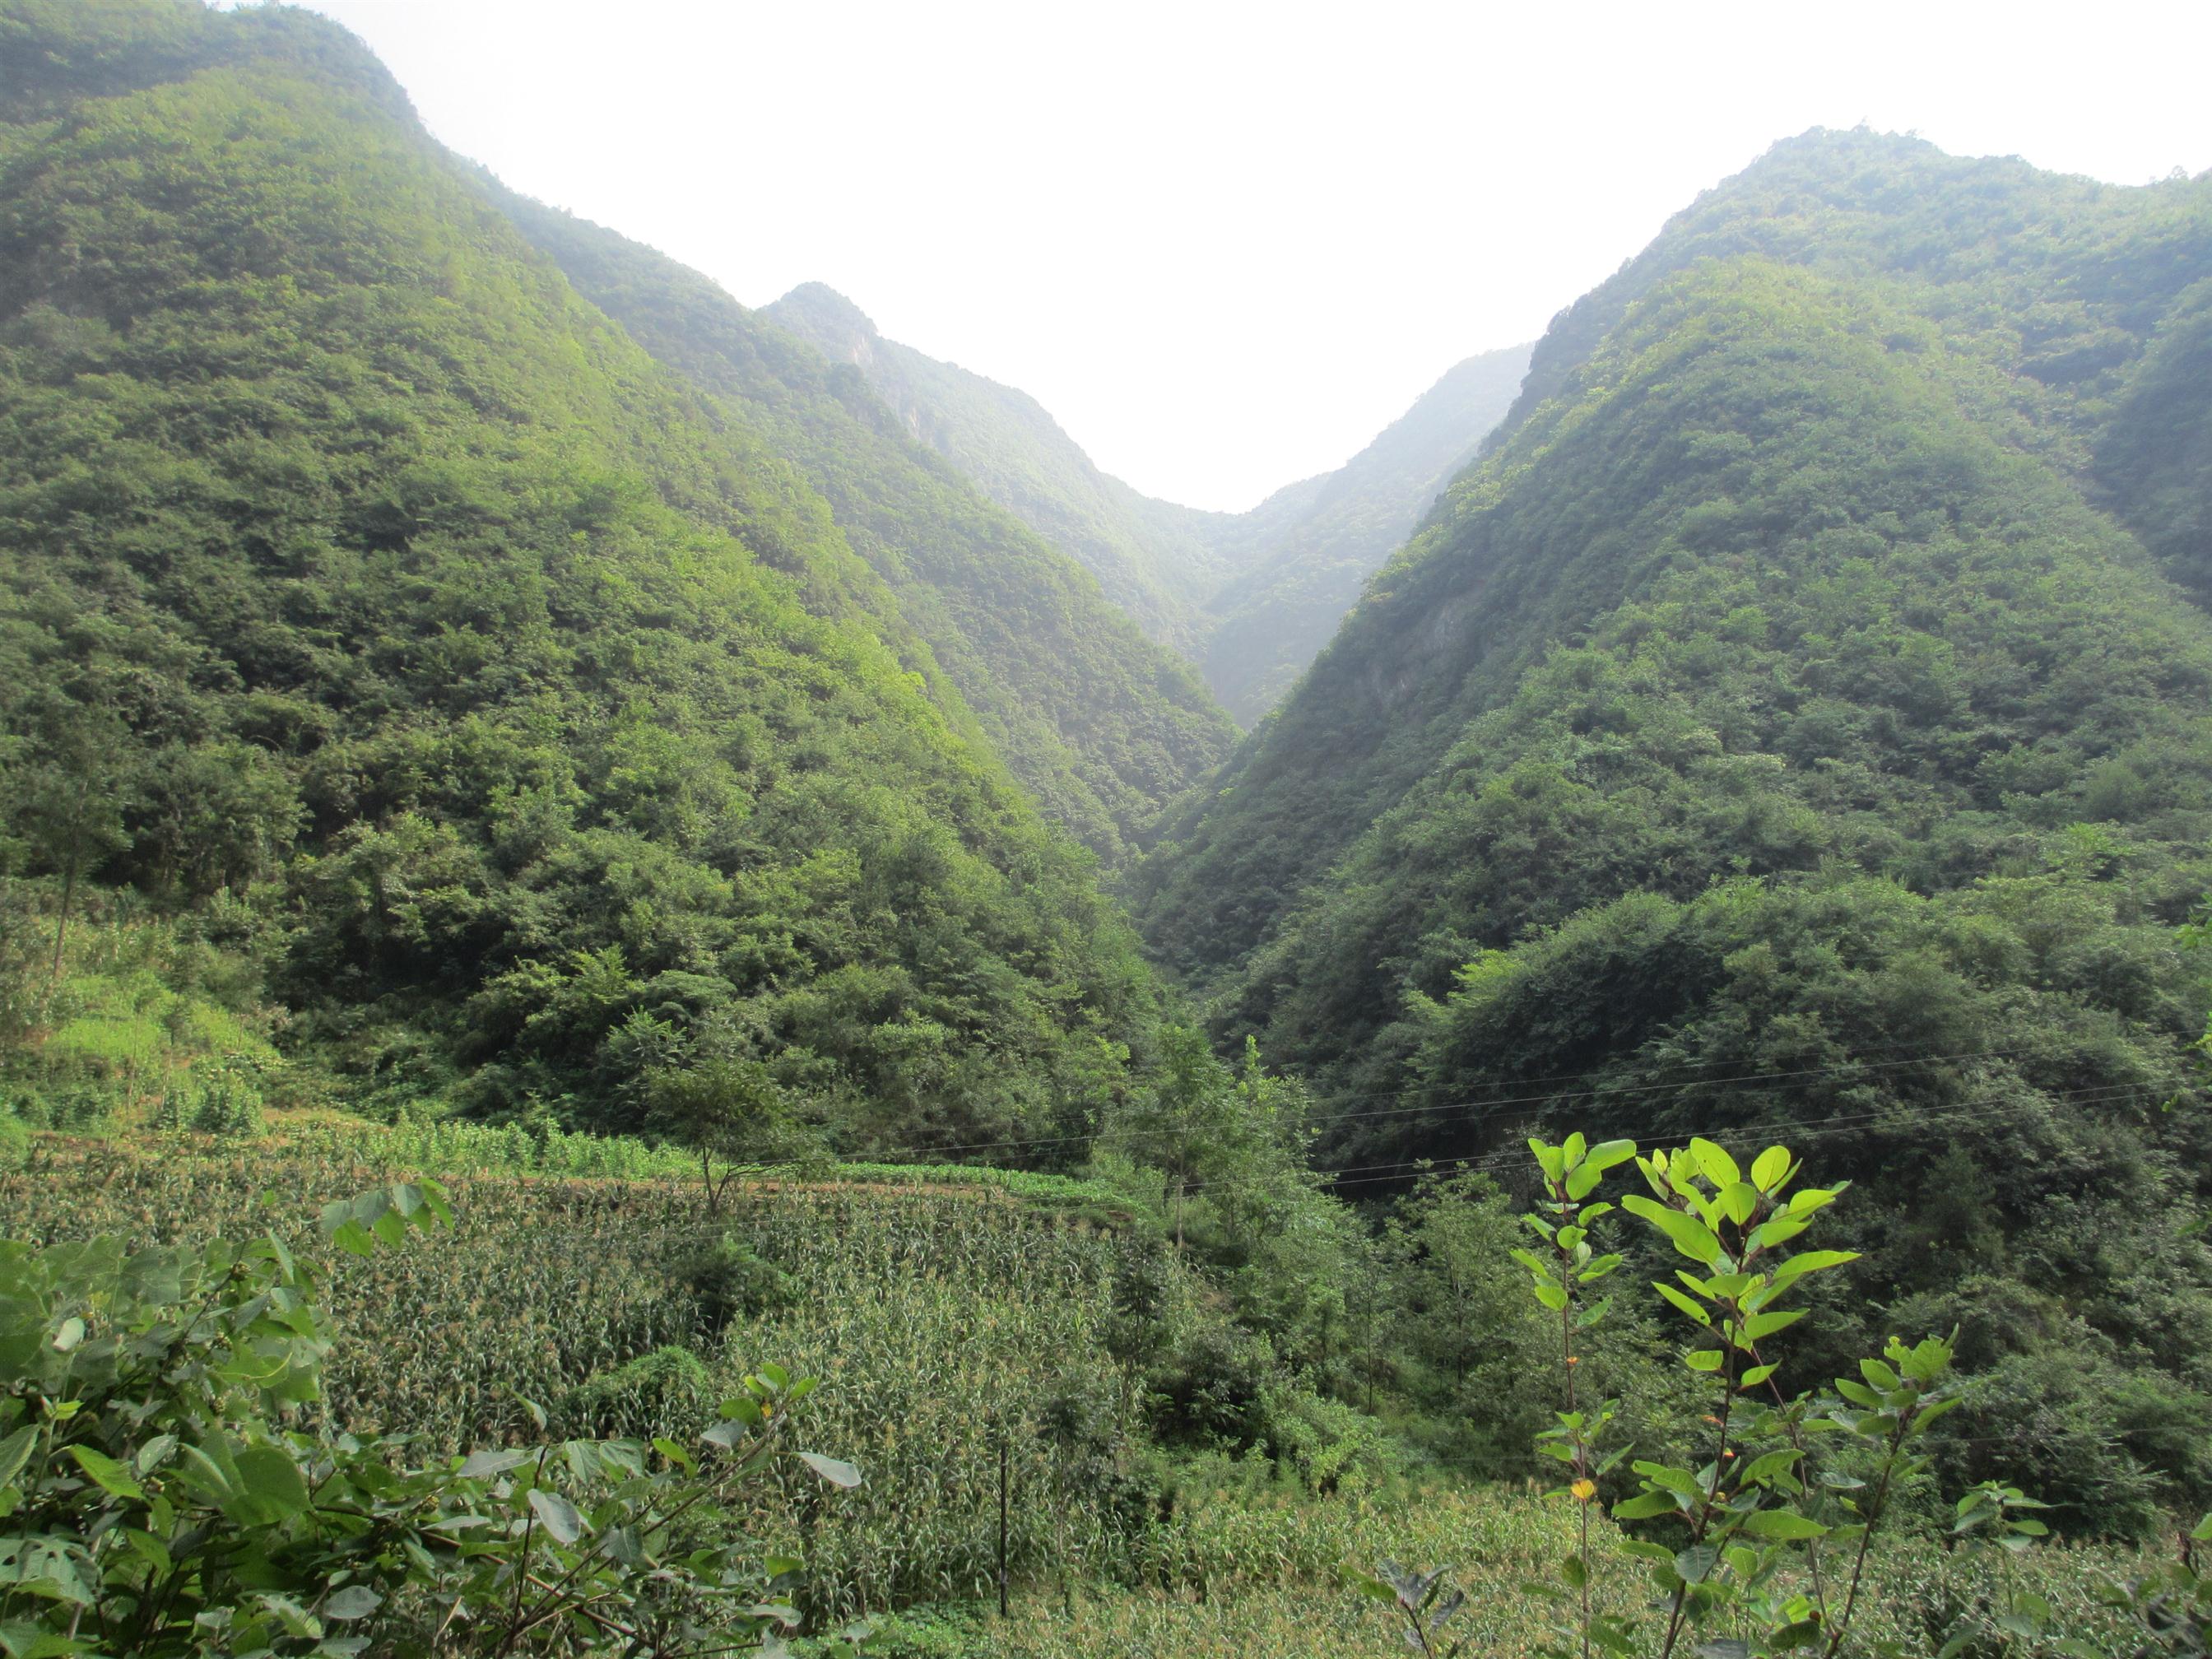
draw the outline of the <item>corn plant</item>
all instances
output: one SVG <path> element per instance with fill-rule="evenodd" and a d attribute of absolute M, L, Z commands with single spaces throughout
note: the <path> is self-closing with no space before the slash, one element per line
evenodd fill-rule
<path fill-rule="evenodd" d="M 686 1437 L 695 1405 L 735 1394 L 767 1354 L 824 1384 L 805 1404 L 814 1430 L 869 1474 L 866 1485 L 832 1501 L 803 1465 L 781 1461 L 744 1482 L 731 1523 L 803 1565 L 783 1591 L 815 1623 L 833 1624 L 899 1604 L 976 1595 L 996 1581 L 999 1440 L 1008 1444 L 1009 1567 L 1015 1577 L 1088 1577 L 1126 1568 L 1150 1511 L 1136 1453 L 1146 1402 L 1139 1377 L 1101 1354 L 1119 1261 L 1145 1239 L 997 1184 L 739 1182 L 711 1215 L 695 1182 L 580 1178 L 474 1165 L 447 1183 L 456 1217 L 436 1250 L 337 1254 L 318 1287 L 335 1335 L 308 1417 L 328 1433 L 411 1437 L 426 1451 L 456 1455 L 538 1437 L 514 1406 L 517 1394 L 542 1402 L 554 1437 Z M 289 1249 L 307 1249 L 313 1231 L 270 1215 L 263 1196 L 274 1188 L 301 1206 L 325 1203 L 413 1170 L 384 1161 L 387 1139 L 349 1132 L 200 1156 L 189 1143 L 142 1148 L 39 1141 L 26 1169 L 0 1171 L 0 1211 L 20 1237 L 49 1243 L 111 1232 L 134 1248 L 194 1244 L 277 1224 Z M 801 1292 L 735 1296 L 716 1263 L 738 1251 L 766 1284 Z M 452 1144 L 474 1156 L 484 1139 L 463 1134 Z"/>
<path fill-rule="evenodd" d="M 2212 1542 L 2212 1515 L 2206 1515 L 2180 1540 L 2179 1560 L 2160 1564 L 2134 1576 L 2099 1574 L 2097 1587 L 2107 1605 L 2127 1612 L 2137 1629 L 2137 1638 L 2125 1651 L 2125 1659 L 2199 1659 L 2212 1653 L 2212 1573 L 2202 1570 L 2196 1547 Z M 2091 1659 L 2094 1652 L 2073 1643 L 2068 1649 L 2079 1659 Z"/>
<path fill-rule="evenodd" d="M 744 1380 L 693 1450 L 672 1440 L 544 1443 L 421 1462 L 407 1439 L 318 1431 L 304 1425 L 332 1344 L 318 1308 L 319 1272 L 271 1234 L 252 1243 L 129 1249 L 112 1237 L 45 1248 L 0 1243 L 0 1647 L 13 1657 L 125 1652 L 140 1655 L 517 1656 L 619 1651 L 639 1658 L 755 1648 L 799 1616 L 774 1596 L 800 1565 L 793 1559 L 751 1560 L 750 1540 L 727 1522 L 742 1483 L 767 1471 L 781 1451 L 791 1411 L 815 1386 L 772 1365 Z M 453 1216 L 436 1184 L 407 1182 L 326 1206 L 323 1230 L 336 1248 L 365 1259 Z M 849 1464 L 802 1451 L 799 1462 L 836 1486 L 859 1484 Z"/>

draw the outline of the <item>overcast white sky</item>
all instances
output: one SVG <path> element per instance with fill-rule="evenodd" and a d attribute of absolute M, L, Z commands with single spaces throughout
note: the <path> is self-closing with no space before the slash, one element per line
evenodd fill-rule
<path fill-rule="evenodd" d="M 1461 356 L 1538 336 L 1552 314 L 1645 244 L 1670 213 L 1784 137 L 1815 125 L 1913 130 L 1960 154 L 1999 153 L 2126 184 L 2212 166 L 2212 0 L 2036 3 L 1481 4 L 901 3 L 539 0 L 308 0 L 362 34 L 399 76 L 436 136 L 520 189 L 662 248 L 758 306 L 809 278 L 830 283 L 869 313 L 886 335 L 1034 393 L 1103 466 L 1149 493 L 1199 506 L 1242 509 L 1279 485 L 1344 461 Z"/>

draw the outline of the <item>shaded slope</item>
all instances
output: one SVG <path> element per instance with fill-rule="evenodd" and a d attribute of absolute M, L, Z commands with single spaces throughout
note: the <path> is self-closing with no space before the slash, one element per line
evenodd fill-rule
<path fill-rule="evenodd" d="M 2212 623 L 2159 573 L 2117 474 L 2089 465 L 2108 413 L 1988 345 L 2020 331 L 2001 303 L 1954 315 L 1895 274 L 1813 270 L 1745 253 L 1693 262 L 1652 283 L 1505 433 L 1374 583 L 1326 653 L 1142 874 L 1152 939 L 1217 991 L 1216 1031 L 1303 1066 L 1332 1109 L 1325 1156 L 1362 1183 L 1410 1177 L 1417 1159 L 1500 1158 L 1535 1126 L 1669 1144 L 1700 1133 L 1741 1150 L 1782 1139 L 1859 1188 L 1843 1244 L 1866 1251 L 1791 1387 L 1830 1374 L 1887 1332 L 1960 1329 L 1978 1387 L 1940 1454 L 1945 1480 L 2022 1479 L 2088 1527 L 2140 1527 L 2212 1498 L 2212 1253 L 2179 1225 L 2212 1196 L 2212 1094 L 2201 1060 L 2207 973 L 2176 934 L 2212 881 Z M 2115 290 L 2156 286 L 2141 271 L 2114 270 Z"/>
<path fill-rule="evenodd" d="M 854 364 L 915 439 L 942 454 L 997 502 L 1095 575 L 1108 596 L 1152 640 L 1194 657 L 1202 626 L 1198 613 L 1202 597 L 1212 586 L 1213 558 L 1200 528 L 1215 516 L 1151 501 L 1099 471 L 1044 410 L 1026 394 L 883 337 L 860 308 L 823 284 L 808 283 L 763 310 L 767 319 L 810 343 L 834 362 Z"/>
<path fill-rule="evenodd" d="M 1751 254 L 1803 262 L 1900 317 L 1899 351 L 1938 341 L 1958 358 L 1963 417 L 2004 428 L 2004 441 L 2039 457 L 2078 490 L 2095 490 L 2091 446 L 2136 375 L 2156 363 L 2143 348 L 2193 279 L 2212 264 L 2212 181 L 2178 181 L 2135 191 L 2039 173 L 2016 161 L 1960 161 L 1920 142 L 1864 133 L 1816 133 L 1784 143 L 1670 223 L 1651 248 L 1563 314 L 1537 348 L 1516 411 L 1488 445 L 1497 463 L 1469 474 L 1462 490 L 1492 495 L 1514 472 L 1501 447 L 1555 404 L 1638 298 L 1705 260 Z M 1503 648 L 1509 665 L 1590 620 L 1619 595 L 1582 578 L 1548 592 L 1536 623 L 1510 611 L 1526 597 L 1455 591 L 1394 651 L 1354 647 L 1333 671 L 1335 683 L 1283 711 L 1285 728 L 1245 747 L 1223 778 L 1234 799 L 1203 827 L 1188 809 L 1178 833 L 1189 845 L 1147 879 L 1165 895 L 1153 908 L 1158 939 L 1185 966 L 1221 966 L 1252 948 L 1285 897 L 1316 877 L 1440 759 L 1469 718 L 1488 708 L 1507 683 L 1491 655 Z M 1628 505 L 1589 491 L 1579 478 L 1529 520 L 1577 570 L 1607 572 L 1632 545 L 1618 522 Z M 1487 568 L 1472 543 L 1431 522 L 1415 545 Z M 1550 566 L 1537 559 L 1515 590 L 1552 581 Z"/>
<path fill-rule="evenodd" d="M 2075 820 L 2113 823 L 2163 875 L 2151 902 L 2178 921 L 2209 873 L 2197 848 L 2212 819 L 2212 625 L 2172 602 L 2132 538 L 2100 518 L 2058 475 L 1973 417 L 1987 375 L 1946 353 L 1905 319 L 1802 274 L 1750 259 L 1695 271 L 1656 293 L 1575 381 L 1454 490 L 1439 518 L 1385 574 L 1278 725 L 1294 736 L 1323 729 L 1335 747 L 1277 775 L 1287 833 L 1330 774 L 1376 748 L 1368 787 L 1404 786 L 1253 963 L 1237 1012 L 1316 1062 L 1358 1055 L 1399 1013 L 1404 988 L 1441 996 L 1462 962 L 1632 890 L 1692 898 L 1717 878 L 1865 868 L 1924 892 L 1972 885 Z M 1261 861 L 1250 807 L 1234 793 L 1195 850 Z"/>
<path fill-rule="evenodd" d="M 683 1087 L 721 1092 L 737 1124 L 795 1115 L 848 1142 L 1081 1115 L 1119 1073 L 1110 1045 L 1144 1038 L 1152 992 L 1120 921 L 1091 886 L 1089 858 L 1038 820 L 890 595 L 793 469 L 587 306 L 412 119 L 389 79 L 342 30 L 294 11 L 214 12 L 150 0 L 12 17 L 9 62 L 42 66 L 9 88 L 0 147 L 0 747 L 9 866 L 49 878 L 48 899 L 127 884 L 265 963 L 295 1051 L 386 1097 L 625 1122 Z"/>
<path fill-rule="evenodd" d="M 903 615 L 961 689 L 998 751 L 1047 811 L 1109 860 L 1116 861 L 1164 804 L 1220 760 L 1234 732 L 1194 672 L 1180 659 L 1146 640 L 1083 570 L 975 491 L 942 458 L 909 436 L 860 378 L 746 310 L 707 278 L 614 233 L 501 192 L 501 199 L 526 235 L 554 257 L 579 290 L 662 361 L 712 394 L 726 398 L 829 500 L 842 531 L 897 595 Z"/>
<path fill-rule="evenodd" d="M 2172 578 L 2203 604 L 2212 605 L 2212 275 L 2185 291 L 2152 335 L 2138 363 L 2128 375 L 2111 417 L 2097 437 L 2095 471 L 2105 501 L 2130 523 Z"/>
<path fill-rule="evenodd" d="M 1216 622 L 1204 647 L 1206 677 L 1232 714 L 1249 726 L 1275 706 L 1325 645 L 1370 577 L 1411 533 L 1446 483 L 1461 471 L 1513 402 L 1528 364 L 1528 346 L 1478 355 L 1456 366 L 1345 467 L 1280 492 L 1243 517 L 1257 526 L 1257 550 L 1237 558 L 1246 568 L 1206 601 Z"/>
<path fill-rule="evenodd" d="M 883 337 L 863 313 L 833 289 L 811 283 L 795 289 L 761 313 L 810 341 L 835 362 L 856 368 L 915 441 L 934 450 L 990 498 L 1085 566 L 1146 633 L 1199 665 L 1214 694 L 1242 723 L 1255 722 L 1272 708 L 1318 652 L 1369 576 L 1398 545 L 1510 404 L 1528 361 L 1527 347 L 1485 354 L 1460 364 L 1342 469 L 1287 486 L 1246 514 L 1209 513 L 1149 498 L 1102 472 L 1033 398 Z"/>

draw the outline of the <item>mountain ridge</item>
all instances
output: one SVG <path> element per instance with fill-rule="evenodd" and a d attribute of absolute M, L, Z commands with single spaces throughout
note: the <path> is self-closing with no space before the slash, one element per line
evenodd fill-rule
<path fill-rule="evenodd" d="M 1250 1038 L 1316 1091 L 1321 1156 L 1358 1181 L 1503 1165 L 1526 1136 L 1675 1145 L 1693 1134 L 1738 1151 L 1818 1136 L 1823 1176 L 1855 1183 L 1849 1291 L 1826 1314 L 1846 1334 L 1808 1376 L 1899 1329 L 1969 1332 L 1976 1380 L 1946 1478 L 2021 1480 L 2086 1517 L 2129 1493 L 2199 1507 L 2212 1475 L 2179 1425 L 2212 1422 L 2200 1345 L 2172 1335 L 2166 1308 L 2212 1306 L 2212 1256 L 2194 1237 L 2157 1235 L 2130 1261 L 2104 1252 L 2142 1208 L 2189 1218 L 2212 1195 L 2212 1088 L 2203 1064 L 2208 981 L 2199 935 L 2212 855 L 2212 617 L 2178 585 L 2194 546 L 2202 272 L 2212 267 L 2212 178 L 2124 192 L 1941 158 L 1917 143 L 1847 133 L 1789 143 L 1670 227 L 1622 281 L 1565 313 L 1513 416 L 1379 574 L 1284 705 L 1177 813 L 1131 885 L 1147 944 L 1202 995 L 1224 1049 Z M 2096 1468 L 2028 1424 L 2098 1422 L 2111 1462 Z"/>
<path fill-rule="evenodd" d="M 728 399 L 809 477 L 851 542 L 898 596 L 908 623 L 927 640 L 1006 760 L 1049 812 L 1113 866 L 1143 842 L 1163 805 L 1195 783 L 1225 752 L 1233 729 L 1183 660 L 1144 638 L 1088 574 L 974 489 L 938 452 L 908 431 L 846 362 L 836 368 L 813 346 L 740 305 L 710 280 L 627 238 L 501 191 L 498 198 L 527 238 L 555 258 L 574 284 L 659 358 L 710 395 Z M 860 352 L 874 331 L 857 308 L 823 289 L 819 307 L 847 306 Z"/>
<path fill-rule="evenodd" d="M 1528 347 L 1483 353 L 1456 364 L 1344 465 L 1284 486 L 1244 514 L 1216 513 L 1157 500 L 1099 471 L 1048 411 L 1030 395 L 885 338 L 857 304 L 824 284 L 804 283 L 761 313 L 865 375 L 915 440 L 937 450 L 992 498 L 1087 568 L 1150 637 L 1194 662 L 1223 705 L 1247 726 L 1266 714 L 1310 661 L 1367 579 L 1418 522 L 1449 477 L 1504 411 L 1526 365 Z"/>
<path fill-rule="evenodd" d="M 588 303 L 403 106 L 349 34 L 307 14 L 112 1 L 13 19 L 11 43 L 94 88 L 0 122 L 0 866 L 58 916 L 54 973 L 64 964 L 72 908 L 94 911 L 93 943 L 142 954 L 173 938 L 177 961 L 300 1059 L 288 1089 L 340 1088 L 356 1103 L 627 1128 L 712 1108 L 737 1140 L 860 1146 L 1081 1121 L 1143 1065 L 1159 996 L 1088 854 L 1045 822 L 985 740 L 953 681 L 795 466 Z M 72 1088 L 132 1090 L 131 1075 L 57 1059 Z M 274 1051 L 244 1043 L 227 1062 L 258 1068 Z"/>

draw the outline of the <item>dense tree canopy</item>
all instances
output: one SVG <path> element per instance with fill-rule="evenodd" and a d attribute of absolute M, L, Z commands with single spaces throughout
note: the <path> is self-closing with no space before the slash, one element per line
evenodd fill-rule
<path fill-rule="evenodd" d="M 502 192 L 501 198 L 526 235 L 559 261 L 574 284 L 664 362 L 732 404 L 829 500 L 842 532 L 897 596 L 902 613 L 961 690 L 992 745 L 1044 809 L 1112 862 L 1144 834 L 1163 805 L 1195 782 L 1223 757 L 1234 730 L 1187 662 L 1145 639 L 1084 569 L 974 489 L 937 452 L 911 437 L 850 364 L 838 366 L 741 306 L 706 278 L 617 234 Z"/>
<path fill-rule="evenodd" d="M 2212 623 L 2160 574 L 2190 574 L 2197 307 L 2212 248 L 2212 191 L 2203 181 L 2118 191 L 1863 135 L 1816 135 L 1778 151 L 1675 222 L 1650 252 L 1560 319 L 1508 428 L 1382 574 L 1309 677 L 1141 872 L 1143 920 L 1158 951 L 1217 992 L 1217 1032 L 1304 1066 L 1331 1116 L 1330 1158 L 1370 1172 L 1415 1157 L 1483 1158 L 1534 1123 L 1634 1135 L 1820 1133 L 1824 1169 L 1867 1182 L 1869 1237 L 1917 1204 L 1947 1217 L 1925 1263 L 1866 1270 L 1857 1288 L 1881 1316 L 1919 1328 L 1966 1319 L 1972 1361 L 1996 1378 L 1976 1432 L 2052 1489 L 2118 1513 L 2212 1478 L 2170 1437 L 2212 1419 L 2212 1259 L 2172 1223 L 2130 1224 L 2146 1194 L 2185 1218 L 2205 1197 L 2204 969 L 2179 933 L 2212 880 Z"/>
<path fill-rule="evenodd" d="M 9 94 L 0 157 L 0 711 L 11 864 L 53 886 L 127 884 L 245 943 L 292 1014 L 289 1040 L 371 1093 L 604 1121 L 635 1119 L 668 1072 L 754 1060 L 835 1135 L 898 1143 L 1095 1110 L 1150 1029 L 1150 983 L 1085 854 L 1046 825 L 981 741 L 961 696 L 817 495 L 738 417 L 658 366 L 520 238 L 479 181 L 425 138 L 388 79 L 342 32 L 301 13 L 143 3 L 14 9 L 6 58 L 50 68 Z"/>

